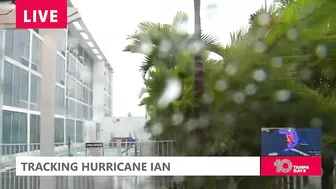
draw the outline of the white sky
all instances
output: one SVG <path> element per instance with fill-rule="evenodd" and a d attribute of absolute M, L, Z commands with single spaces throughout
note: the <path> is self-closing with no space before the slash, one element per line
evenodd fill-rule
<path fill-rule="evenodd" d="M 182 11 L 188 13 L 190 20 L 190 30 L 193 30 L 193 0 L 97 0 L 93 1 L 87 0 L 72 0 L 74 6 L 78 8 L 86 25 L 115 71 L 113 85 L 113 116 L 126 116 L 129 111 L 134 116 L 144 116 L 145 112 L 144 108 L 138 106 L 139 102 L 138 95 L 143 83 L 141 75 L 138 70 L 143 58 L 143 56 L 122 52 L 123 48 L 128 44 L 125 38 L 135 30 L 138 23 L 142 21 L 151 21 L 170 24 L 178 11 Z M 265 0 L 202 0 L 201 11 L 201 20 L 203 32 L 210 33 L 219 37 L 223 44 L 227 43 L 229 39 L 229 32 L 237 30 L 248 23 L 249 15 L 264 5 Z M 209 8 L 211 5 L 216 5 L 216 8 Z"/>

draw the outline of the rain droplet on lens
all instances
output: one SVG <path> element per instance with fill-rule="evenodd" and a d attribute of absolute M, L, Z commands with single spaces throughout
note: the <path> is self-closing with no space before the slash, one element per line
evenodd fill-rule
<path fill-rule="evenodd" d="M 151 53 L 153 47 L 151 42 L 147 41 L 145 41 L 141 43 L 140 49 L 139 49 L 141 53 L 148 55 Z"/>
<path fill-rule="evenodd" d="M 263 12 L 259 14 L 257 18 L 258 20 L 258 24 L 262 26 L 268 25 L 270 21 L 270 16 L 267 12 Z"/>
<path fill-rule="evenodd" d="M 221 92 L 225 91 L 228 87 L 228 85 L 226 81 L 224 80 L 217 80 L 215 85 L 215 89 L 220 92 Z"/>
<path fill-rule="evenodd" d="M 152 125 L 151 128 L 151 133 L 154 135 L 161 135 L 163 131 L 163 125 L 160 123 L 156 123 Z"/>
<path fill-rule="evenodd" d="M 248 95 L 253 95 L 257 92 L 257 88 L 255 84 L 248 84 L 245 88 L 245 94 Z"/>
<path fill-rule="evenodd" d="M 210 3 L 208 4 L 207 4 L 206 8 L 207 14 L 210 19 L 214 18 L 217 14 L 218 7 L 216 3 Z"/>
<path fill-rule="evenodd" d="M 264 52 L 265 51 L 267 47 L 266 44 L 260 41 L 256 41 L 254 45 L 254 48 L 255 52 L 260 53 Z"/>
<path fill-rule="evenodd" d="M 275 93 L 275 99 L 278 101 L 283 101 L 281 102 L 289 100 L 291 96 L 291 92 L 289 90 L 285 89 L 286 90 L 280 90 Z"/>
<path fill-rule="evenodd" d="M 272 57 L 271 62 L 272 66 L 275 68 L 281 68 L 283 63 L 282 58 L 280 57 Z"/>
<path fill-rule="evenodd" d="M 241 92 L 236 92 L 238 93 L 234 93 L 233 98 L 234 101 L 238 104 L 240 104 L 244 102 L 245 100 L 245 94 Z"/>
<path fill-rule="evenodd" d="M 292 41 L 295 41 L 297 38 L 298 37 L 297 30 L 293 28 L 292 28 L 288 30 L 287 34 L 287 38 Z"/>
<path fill-rule="evenodd" d="M 173 125 L 179 125 L 183 122 L 184 118 L 184 115 L 181 113 L 174 113 L 172 117 L 172 121 Z"/>
<path fill-rule="evenodd" d="M 316 48 L 316 53 L 319 58 L 325 58 L 327 54 L 327 50 L 328 50 L 326 46 L 324 45 L 318 45 Z"/>
<path fill-rule="evenodd" d="M 254 71 L 252 75 L 253 79 L 259 82 L 261 82 L 265 80 L 267 76 L 266 72 L 265 71 L 261 69 L 258 69 Z"/>
<path fill-rule="evenodd" d="M 226 66 L 225 70 L 228 75 L 231 76 L 235 75 L 237 71 L 237 68 L 235 64 L 231 63 L 230 63 Z"/>
<path fill-rule="evenodd" d="M 170 78 L 166 80 L 166 85 L 162 95 L 160 97 L 158 101 L 158 107 L 164 109 L 162 108 L 166 108 L 169 104 L 170 103 L 175 100 L 181 95 L 182 85 L 181 81 L 179 79 L 175 78 Z"/>

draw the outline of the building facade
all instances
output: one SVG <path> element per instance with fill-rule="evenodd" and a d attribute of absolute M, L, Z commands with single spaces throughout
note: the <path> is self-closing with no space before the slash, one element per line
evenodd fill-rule
<path fill-rule="evenodd" d="M 86 27 L 82 20 L 71 24 L 67 30 L 61 29 L 57 31 L 56 37 L 57 51 L 54 62 L 49 63 L 53 64 L 54 72 L 54 87 L 55 117 L 54 121 L 55 125 L 54 136 L 55 143 L 60 145 L 66 144 L 69 138 L 72 141 L 78 143 L 84 142 L 85 132 L 85 128 L 88 123 L 92 125 L 99 125 L 100 119 L 105 117 L 112 116 L 112 80 L 113 70 Z M 1 143 L 4 144 L 36 144 L 40 142 L 40 97 L 43 92 L 41 89 L 41 81 L 43 77 L 40 72 L 42 63 L 43 30 L 33 29 L 25 30 L 7 30 L 2 33 L 4 39 L 2 45 L 4 49 L 4 54 L 2 66 L 3 74 L 3 99 L 2 116 Z M 94 99 L 104 97 L 104 103 L 96 103 Z M 102 75 L 95 75 L 104 72 L 103 76 L 103 80 L 97 80 Z M 101 85 L 105 88 L 95 87 L 95 85 Z M 2 149 L 3 153 L 7 154 L 6 149 Z M 98 126 L 97 133 L 101 131 Z M 102 107 L 105 111 L 101 111 Z"/>

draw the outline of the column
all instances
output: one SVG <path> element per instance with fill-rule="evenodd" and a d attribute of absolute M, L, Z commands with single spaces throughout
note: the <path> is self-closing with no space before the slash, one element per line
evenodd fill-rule
<path fill-rule="evenodd" d="M 3 126 L 2 118 L 3 112 L 2 114 L 3 100 L 3 90 L 4 72 L 4 58 L 5 40 L 5 32 L 4 30 L 0 30 L 0 159 L 2 155 L 2 130 Z"/>
<path fill-rule="evenodd" d="M 54 92 L 55 88 L 54 75 L 55 68 L 56 46 L 56 30 L 52 29 L 44 29 L 43 32 L 43 41 L 41 74 L 42 74 L 41 84 L 40 101 L 40 110 L 41 114 L 40 121 L 40 156 L 55 156 L 54 151 Z M 40 189 L 54 189 L 56 184 L 55 177 L 40 177 Z"/>
<path fill-rule="evenodd" d="M 104 91 L 105 85 L 105 81 L 106 79 L 104 74 L 105 70 L 105 64 L 103 61 L 93 62 L 93 120 L 94 124 L 93 127 L 95 132 L 94 133 L 94 137 L 96 140 L 96 123 L 100 123 L 100 130 L 104 127 L 103 123 L 105 115 L 104 105 L 105 101 L 105 95 Z"/>

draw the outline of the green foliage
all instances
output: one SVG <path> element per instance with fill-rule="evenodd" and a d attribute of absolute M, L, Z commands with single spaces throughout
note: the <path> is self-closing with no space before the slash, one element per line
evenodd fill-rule
<path fill-rule="evenodd" d="M 177 144 L 178 154 L 195 155 L 202 151 L 207 155 L 227 156 L 232 155 L 260 155 L 260 127 L 321 127 L 323 132 L 323 143 L 324 149 L 336 148 L 335 129 L 336 97 L 334 87 L 336 83 L 335 69 L 333 64 L 336 60 L 334 49 L 336 49 L 335 37 L 336 31 L 336 3 L 328 0 L 295 0 L 280 8 L 261 8 L 255 15 L 258 19 L 251 19 L 251 26 L 247 32 L 240 31 L 231 35 L 232 43 L 225 48 L 221 47 L 212 37 L 203 36 L 204 50 L 215 52 L 225 58 L 221 60 L 210 60 L 207 53 L 203 54 L 205 78 L 205 90 L 203 102 L 209 107 L 208 113 L 203 115 L 199 119 L 192 118 L 192 110 L 197 106 L 193 91 L 193 52 L 185 44 L 192 44 L 196 42 L 187 34 L 177 34 L 174 29 L 174 21 L 172 25 L 163 25 L 146 22 L 139 25 L 139 30 L 131 37 L 133 41 L 125 50 L 137 53 L 139 48 L 144 41 L 140 36 L 145 36 L 150 39 L 153 48 L 146 56 L 145 62 L 141 69 L 143 73 L 147 73 L 149 68 L 154 67 L 156 71 L 149 71 L 149 77 L 144 80 L 148 96 L 142 100 L 142 105 L 146 106 L 150 118 L 145 127 L 157 139 L 174 139 Z M 182 91 L 163 108 L 158 105 L 165 91 L 169 79 L 177 79 L 182 85 L 177 87 Z M 269 188 L 269 182 L 274 183 L 271 178 L 254 178 L 242 178 L 238 188 Z M 204 149 L 199 149 L 199 142 L 195 132 L 195 128 L 203 128 L 206 136 L 207 142 Z M 169 50 L 169 57 L 160 56 L 160 43 L 168 38 L 173 44 Z M 185 14 L 179 13 L 178 17 L 188 18 Z M 159 132 L 153 127 L 161 127 Z M 236 185 L 239 183 L 233 180 Z"/>

